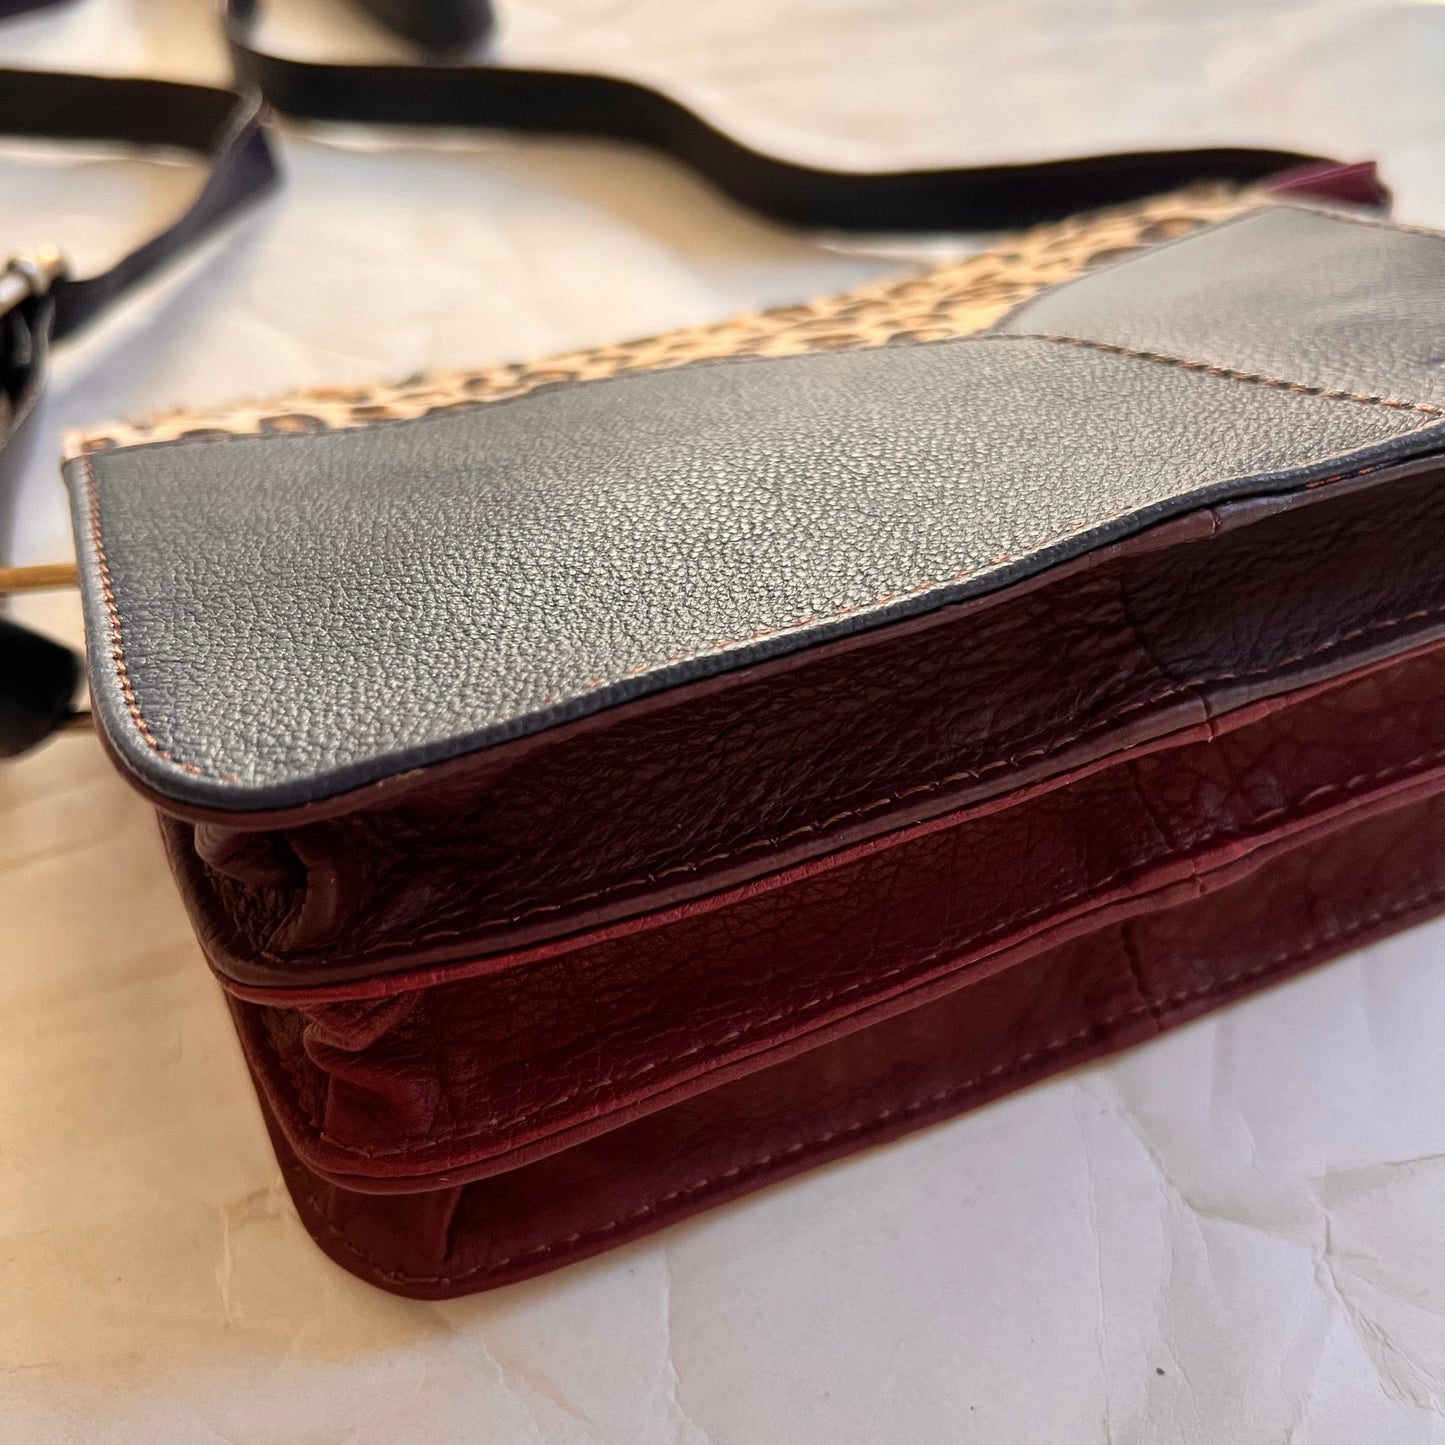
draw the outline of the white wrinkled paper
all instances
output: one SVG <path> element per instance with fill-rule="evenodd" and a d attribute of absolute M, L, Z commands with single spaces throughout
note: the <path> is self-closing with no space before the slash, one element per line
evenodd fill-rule
<path fill-rule="evenodd" d="M 1425 1445 L 1445 1435 L 1445 924 L 1396 937 L 1134 1051 L 535 1282 L 440 1306 L 390 1298 L 334 1267 L 304 1236 L 281 1185 L 228 1021 L 167 874 L 149 808 L 120 783 L 90 737 L 68 736 L 0 776 L 0 1443 L 436 1445 L 440 1442 L 767 1445 L 1157 1445 Z M 24 496 L 23 557 L 61 556 L 69 537 L 53 461 L 61 428 L 153 409 L 498 360 L 633 335 L 826 292 L 897 268 L 877 250 L 833 249 L 739 211 L 667 162 L 611 145 L 466 136 L 377 137 L 286 130 L 288 188 L 61 358 Z M 860 167 L 1038 156 L 1141 145 L 1258 141 L 1383 159 L 1403 218 L 1445 225 L 1445 8 L 1308 1 L 893 0 L 872 6 L 813 0 L 664 4 L 656 0 L 502 0 L 508 56 L 660 79 L 754 143 L 824 164 Z M 49 147 L 0 146 L 0 252 L 54 238 L 88 269 L 182 202 L 195 171 Z M 184 0 L 90 1 L 0 29 L 0 62 L 214 76 L 223 64 L 206 13 Z M 272 39 L 305 52 L 385 56 L 388 43 L 325 0 L 273 0 Z M 30 614 L 73 629 L 72 601 L 27 603 Z"/>

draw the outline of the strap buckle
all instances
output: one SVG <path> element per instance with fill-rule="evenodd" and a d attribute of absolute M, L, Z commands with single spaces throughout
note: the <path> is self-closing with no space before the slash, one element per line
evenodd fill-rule
<path fill-rule="evenodd" d="M 12 257 L 0 272 L 0 318 L 28 300 L 46 295 L 55 283 L 68 275 L 68 265 L 61 251 L 55 246 L 45 245 Z"/>

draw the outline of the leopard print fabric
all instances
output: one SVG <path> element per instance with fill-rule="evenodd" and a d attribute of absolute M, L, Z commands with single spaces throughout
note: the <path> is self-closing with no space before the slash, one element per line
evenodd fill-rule
<path fill-rule="evenodd" d="M 869 284 L 833 297 L 669 332 L 653 337 L 471 371 L 428 374 L 400 382 L 353 388 L 316 389 L 216 412 L 179 411 L 69 436 L 68 456 L 156 442 L 267 433 L 338 430 L 421 416 L 441 409 L 514 397 L 545 385 L 602 379 L 634 371 L 677 367 L 701 360 L 745 356 L 776 356 L 952 339 L 976 332 L 1037 291 L 1126 254 L 1259 205 L 1266 198 L 1257 192 L 1221 186 L 1205 186 L 1037 227 L 989 250 L 918 274 Z"/>

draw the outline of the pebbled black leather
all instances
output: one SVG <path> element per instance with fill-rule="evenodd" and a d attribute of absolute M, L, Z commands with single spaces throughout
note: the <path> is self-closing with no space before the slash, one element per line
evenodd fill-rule
<path fill-rule="evenodd" d="M 1445 239 L 1304 209 L 1267 208 L 1057 289 L 1006 318 L 1005 331 L 961 341 L 836 354 L 712 363 L 538 391 L 518 398 L 355 431 L 163 443 L 108 452 L 68 465 L 90 630 L 93 700 L 110 743 L 138 779 L 179 802 L 242 810 L 294 805 L 547 726 L 625 699 L 990 590 L 1163 518 L 1226 498 L 1285 491 L 1445 446 L 1445 373 L 1427 359 L 1445 320 Z"/>
<path fill-rule="evenodd" d="M 1306 386 L 1368 394 L 1382 392 L 1432 402 L 1445 402 L 1445 286 L 1441 235 L 1386 222 L 1365 214 L 1280 205 L 1244 214 L 1182 240 L 1148 249 L 1128 264 L 1085 274 L 1026 301 L 989 329 L 1000 334 L 1069 333 L 1148 352 L 1207 357 L 1222 367 L 1292 379 Z"/>

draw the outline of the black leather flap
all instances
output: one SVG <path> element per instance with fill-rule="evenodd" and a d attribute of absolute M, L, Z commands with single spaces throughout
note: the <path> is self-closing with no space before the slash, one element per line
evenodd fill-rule
<path fill-rule="evenodd" d="M 245 811 L 307 802 L 656 691 L 991 590 L 1164 518 L 1228 498 L 1298 489 L 1397 459 L 1437 452 L 1445 441 L 1445 240 L 1433 234 L 1303 207 L 1266 207 L 1065 284 L 1025 304 L 989 333 L 961 340 L 840 353 L 716 362 L 544 389 L 523 396 L 350 431 L 167 442 L 106 451 L 68 464 L 91 639 L 92 694 L 108 739 L 137 780 L 180 802 Z"/>

